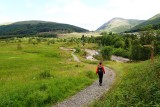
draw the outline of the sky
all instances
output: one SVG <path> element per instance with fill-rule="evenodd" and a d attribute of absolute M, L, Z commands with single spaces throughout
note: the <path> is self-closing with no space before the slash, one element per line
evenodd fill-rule
<path fill-rule="evenodd" d="M 88 29 L 89 30 L 95 30 L 103 24 L 115 17 L 119 17 L 127 19 L 136 19 L 145 20 L 159 13 L 160 13 L 160 0 L 0 0 L 0 23 L 10 22 L 14 22 L 28 20 L 39 20 L 56 22 L 69 24 L 77 26 Z"/>

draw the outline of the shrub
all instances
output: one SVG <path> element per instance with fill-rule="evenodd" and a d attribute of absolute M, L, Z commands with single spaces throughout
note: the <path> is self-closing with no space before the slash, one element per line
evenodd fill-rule
<path fill-rule="evenodd" d="M 81 50 L 79 54 L 81 55 L 79 56 L 86 57 L 87 56 L 87 52 L 85 50 Z"/>
<path fill-rule="evenodd" d="M 99 55 L 94 55 L 93 57 L 98 60 L 102 60 L 102 58 L 103 60 L 102 55 L 98 54 Z"/>
<path fill-rule="evenodd" d="M 106 46 L 102 48 L 101 53 L 104 60 L 110 60 L 112 53 L 113 48 L 110 46 Z"/>
<path fill-rule="evenodd" d="M 78 53 L 82 50 L 78 47 L 75 47 L 75 49 L 76 51 L 74 52 Z"/>
<path fill-rule="evenodd" d="M 115 48 L 123 48 L 125 45 L 124 41 L 122 40 L 117 40 L 114 45 Z"/>
<path fill-rule="evenodd" d="M 39 75 L 40 79 L 43 79 L 51 77 L 51 75 L 49 71 L 45 70 L 45 71 L 40 73 Z"/>
<path fill-rule="evenodd" d="M 121 48 L 117 48 L 119 49 L 115 48 L 113 51 L 113 54 L 117 56 L 120 56 L 128 58 L 130 57 L 129 51 L 125 50 Z"/>
<path fill-rule="evenodd" d="M 86 74 L 87 77 L 92 79 L 96 77 L 96 74 L 92 71 L 87 71 Z"/>
<path fill-rule="evenodd" d="M 18 43 L 17 48 L 17 50 L 21 50 L 22 48 L 21 43 Z"/>
<path fill-rule="evenodd" d="M 55 40 L 53 39 L 49 40 L 48 40 L 47 44 L 50 45 L 51 44 L 55 44 Z"/>

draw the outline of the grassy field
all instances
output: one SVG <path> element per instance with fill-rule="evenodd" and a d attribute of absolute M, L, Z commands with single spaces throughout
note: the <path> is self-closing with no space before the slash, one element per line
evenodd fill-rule
<path fill-rule="evenodd" d="M 20 107 L 24 106 L 29 107 L 39 107 L 50 106 L 74 94 L 85 87 L 92 83 L 96 78 L 95 71 L 96 65 L 92 64 L 84 63 L 82 62 L 78 63 L 74 61 L 70 53 L 59 49 L 60 46 L 63 46 L 63 43 L 58 43 L 47 45 L 47 42 L 42 42 L 36 45 L 30 44 L 26 41 L 23 41 L 19 43 L 11 42 L 7 42 L 1 41 L 0 44 L 0 107 Z"/>
<path fill-rule="evenodd" d="M 108 66 L 115 70 L 117 75 L 115 84 L 114 85 L 107 94 L 98 101 L 91 105 L 91 107 L 160 107 L 160 62 L 160 57 L 157 57 L 153 64 L 152 65 L 150 61 L 146 61 L 137 63 L 120 63 L 110 62 L 106 63 L 106 66 Z"/>
<path fill-rule="evenodd" d="M 102 36 L 98 33 L 94 32 L 80 33 L 72 32 L 74 33 L 68 33 L 62 34 L 58 34 L 58 37 L 62 38 L 66 38 L 73 37 L 81 38 L 82 36 L 83 35 L 87 37 L 95 36 L 93 37 Z"/>

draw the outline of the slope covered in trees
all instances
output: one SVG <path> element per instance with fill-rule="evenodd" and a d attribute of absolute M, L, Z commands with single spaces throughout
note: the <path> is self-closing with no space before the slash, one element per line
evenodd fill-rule
<path fill-rule="evenodd" d="M 16 35 L 16 36 L 22 35 L 20 36 L 29 35 L 33 35 L 38 34 L 44 32 L 62 33 L 77 32 L 84 32 L 88 31 L 88 30 L 75 26 L 67 24 L 56 23 L 52 22 L 38 21 L 24 21 L 22 22 L 18 22 L 8 25 L 6 25 L 0 26 L 0 34 L 1 38 L 2 36 L 4 37 Z"/>
<path fill-rule="evenodd" d="M 152 17 L 146 21 L 132 28 L 129 32 L 133 32 L 144 31 L 155 29 L 154 30 L 160 29 L 160 14 L 158 14 Z"/>

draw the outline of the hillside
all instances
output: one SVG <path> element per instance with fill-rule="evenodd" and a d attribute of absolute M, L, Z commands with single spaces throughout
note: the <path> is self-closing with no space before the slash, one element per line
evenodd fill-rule
<path fill-rule="evenodd" d="M 144 22 L 134 27 L 129 31 L 133 32 L 142 31 L 153 29 L 158 30 L 156 29 L 160 29 L 160 13 L 150 18 Z"/>
<path fill-rule="evenodd" d="M 118 33 L 123 32 L 130 29 L 139 24 L 143 22 L 143 20 L 139 20 L 129 19 L 118 18 L 114 18 L 112 19 L 98 28 L 96 31 L 105 31 L 110 32 L 110 31 Z"/>
<path fill-rule="evenodd" d="M 4 25 L 0 26 L 0 37 L 5 37 L 16 36 L 33 35 L 34 35 L 44 32 L 61 33 L 79 32 L 87 32 L 88 30 L 75 26 L 67 24 L 51 22 L 41 21 L 36 21 L 32 20 L 34 21 L 25 21 L 13 23 L 9 25 Z"/>

